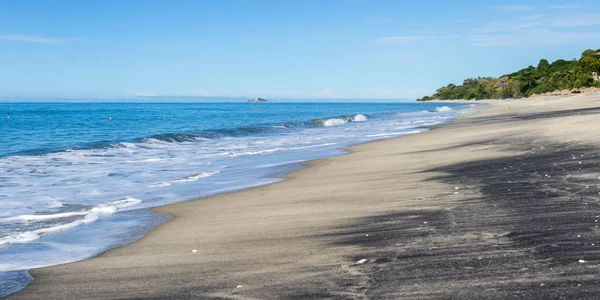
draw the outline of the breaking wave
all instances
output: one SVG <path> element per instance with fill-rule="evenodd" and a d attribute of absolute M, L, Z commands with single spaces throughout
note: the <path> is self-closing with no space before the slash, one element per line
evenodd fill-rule
<path fill-rule="evenodd" d="M 45 214 L 23 215 L 0 219 L 0 223 L 6 224 L 27 223 L 27 228 L 36 228 L 32 230 L 11 234 L 6 236 L 0 237 L 0 246 L 17 243 L 23 243 L 35 241 L 41 238 L 41 236 L 48 233 L 60 231 L 76 227 L 84 224 L 88 224 L 96 221 L 104 215 L 110 215 L 126 207 L 133 206 L 142 202 L 140 199 L 129 197 L 123 199 L 108 203 L 98 205 L 84 210 L 58 213 L 52 214 Z"/>
<path fill-rule="evenodd" d="M 221 172 L 219 171 L 215 171 L 213 172 L 205 172 L 199 173 L 189 176 L 179 179 L 174 180 L 171 182 L 189 182 L 196 181 L 201 178 L 209 177 L 213 175 L 218 174 Z M 161 185 L 164 186 L 166 185 Z"/>
<path fill-rule="evenodd" d="M 437 112 L 443 112 L 452 111 L 453 109 L 447 106 L 440 106 L 442 107 L 438 107 L 434 110 Z"/>
<path fill-rule="evenodd" d="M 367 121 L 367 117 L 361 114 L 357 114 L 353 119 L 353 121 L 358 122 L 360 122 Z"/>

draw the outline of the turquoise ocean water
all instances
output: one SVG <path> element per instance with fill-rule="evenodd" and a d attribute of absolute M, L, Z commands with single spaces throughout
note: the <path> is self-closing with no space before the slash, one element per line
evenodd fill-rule
<path fill-rule="evenodd" d="M 279 181 L 275 176 L 299 168 L 302 161 L 344 153 L 340 149 L 350 145 L 424 131 L 423 126 L 438 124 L 453 119 L 465 105 L 425 103 L 0 103 L 0 297 L 20 289 L 33 279 L 27 273 L 28 269 L 88 258 L 108 249 L 136 240 L 153 227 L 169 219 L 147 211 L 152 207 Z"/>

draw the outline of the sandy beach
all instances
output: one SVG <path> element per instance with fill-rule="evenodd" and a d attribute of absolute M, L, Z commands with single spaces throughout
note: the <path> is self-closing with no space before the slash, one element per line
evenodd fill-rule
<path fill-rule="evenodd" d="M 450 123 L 437 126 L 426 132 L 351 147 L 350 154 L 309 162 L 307 168 L 285 175 L 289 180 L 266 186 L 158 208 L 156 212 L 172 215 L 172 220 L 156 228 L 137 242 L 108 251 L 97 257 L 83 261 L 33 270 L 34 283 L 7 299 L 597 299 L 600 291 L 598 268 L 600 264 L 600 133 L 600 93 L 515 100 L 484 101 L 487 105 L 477 106 Z M 364 258 L 367 262 L 356 266 Z"/>

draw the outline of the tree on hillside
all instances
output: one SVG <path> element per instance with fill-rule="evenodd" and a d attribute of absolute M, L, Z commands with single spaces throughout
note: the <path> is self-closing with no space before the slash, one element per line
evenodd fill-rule
<path fill-rule="evenodd" d="M 567 69 L 577 62 L 573 61 L 569 61 L 561 59 L 560 59 L 558 60 L 557 60 L 550 65 L 550 70 L 555 71 L 563 70 Z"/>
<path fill-rule="evenodd" d="M 587 57 L 583 57 L 580 61 L 580 63 L 584 70 L 590 72 L 600 72 L 600 59 L 598 59 L 592 56 L 585 56 Z"/>
<path fill-rule="evenodd" d="M 550 67 L 550 63 L 545 59 L 541 59 L 539 63 L 538 64 L 537 70 L 541 72 L 543 72 L 549 70 Z"/>
<path fill-rule="evenodd" d="M 583 58 L 592 56 L 595 57 L 600 58 L 600 49 L 595 50 L 591 49 L 586 49 L 588 50 L 583 51 L 581 57 Z"/>
<path fill-rule="evenodd" d="M 600 88 L 600 82 L 594 81 L 593 72 L 600 72 L 600 50 L 590 49 L 583 51 L 581 59 L 567 60 L 560 59 L 550 63 L 545 59 L 541 59 L 536 67 L 531 66 L 498 78 L 486 77 L 466 78 L 461 85 L 450 84 L 437 90 L 435 94 L 429 97 L 425 97 L 418 100 L 449 99 L 464 99 L 468 100 L 477 99 L 508 98 L 518 98 L 560 90 L 595 86 Z"/>

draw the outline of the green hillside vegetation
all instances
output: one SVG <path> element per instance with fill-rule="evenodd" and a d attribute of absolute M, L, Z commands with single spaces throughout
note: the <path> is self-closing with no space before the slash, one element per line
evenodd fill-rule
<path fill-rule="evenodd" d="M 579 60 L 560 60 L 550 63 L 545 59 L 540 60 L 537 67 L 531 66 L 511 74 L 504 75 L 498 78 L 488 77 L 482 77 L 465 79 L 462 85 L 450 84 L 437 90 L 434 95 L 421 98 L 416 101 L 465 99 L 466 100 L 479 99 L 499 99 L 528 97 L 534 94 L 539 94 L 567 89 L 576 89 L 584 87 L 600 87 L 600 82 L 594 81 L 593 72 L 600 72 L 600 49 L 596 50 L 588 49 L 583 52 Z"/>

